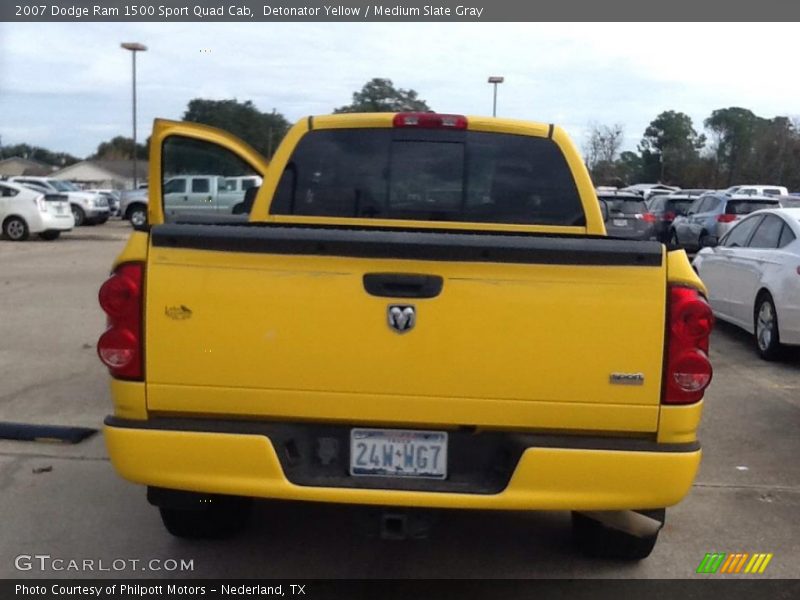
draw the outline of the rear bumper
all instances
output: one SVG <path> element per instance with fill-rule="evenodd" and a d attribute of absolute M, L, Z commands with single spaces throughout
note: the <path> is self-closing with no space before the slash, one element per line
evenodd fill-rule
<path fill-rule="evenodd" d="M 59 215 L 49 211 L 46 213 L 39 213 L 37 218 L 30 220 L 29 225 L 31 233 L 38 233 L 46 231 L 70 231 L 74 226 L 74 220 L 71 213 L 67 210 L 64 214 Z"/>
<path fill-rule="evenodd" d="M 84 212 L 85 216 L 87 220 L 104 221 L 108 219 L 110 215 L 110 209 L 107 207 L 98 207 L 78 205 Z"/>
<path fill-rule="evenodd" d="M 287 478 L 287 459 L 275 450 L 285 453 L 280 432 L 273 435 L 267 423 L 260 432 L 257 424 L 243 423 L 241 427 L 219 427 L 220 423 L 171 419 L 136 421 L 108 417 L 103 430 L 112 464 L 121 476 L 133 482 L 155 487 L 201 492 L 279 499 L 376 505 L 442 508 L 519 510 L 605 510 L 661 508 L 678 503 L 689 492 L 702 456 L 698 444 L 659 444 L 642 440 L 544 436 L 509 434 L 516 441 L 525 440 L 506 482 L 497 492 L 477 493 L 416 489 L 361 487 L 361 480 L 347 488 L 341 485 L 342 478 L 332 478 L 330 486 L 321 481 L 298 483 L 297 477 Z M 342 477 L 346 478 L 347 467 L 342 465 Z"/>

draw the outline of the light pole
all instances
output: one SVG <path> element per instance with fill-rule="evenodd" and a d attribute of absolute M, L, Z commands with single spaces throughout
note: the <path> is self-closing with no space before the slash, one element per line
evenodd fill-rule
<path fill-rule="evenodd" d="M 140 43 L 130 42 L 128 43 L 121 43 L 121 48 L 131 51 L 132 55 L 132 115 L 133 137 L 133 188 L 137 190 L 138 184 L 137 147 L 137 133 L 136 110 L 137 99 L 136 88 L 136 56 L 137 52 L 147 51 L 147 47 Z"/>
<path fill-rule="evenodd" d="M 488 79 L 488 83 L 493 84 L 494 86 L 493 109 L 492 116 L 496 118 L 497 94 L 497 85 L 504 82 L 504 77 L 500 76 L 490 76 Z"/>

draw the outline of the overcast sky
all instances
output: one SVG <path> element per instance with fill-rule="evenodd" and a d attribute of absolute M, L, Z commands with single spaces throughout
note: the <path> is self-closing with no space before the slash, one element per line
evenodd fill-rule
<path fill-rule="evenodd" d="M 275 108 L 292 122 L 308 114 L 323 114 L 350 102 L 352 93 L 373 77 L 391 78 L 397 87 L 412 88 L 436 111 L 469 114 L 492 114 L 492 88 L 486 81 L 488 75 L 506 76 L 498 91 L 498 115 L 562 124 L 582 147 L 589 123 L 624 124 L 626 149 L 634 149 L 648 123 L 661 111 L 671 109 L 688 113 L 699 131 L 713 109 L 741 105 L 764 117 L 800 115 L 800 78 L 796 74 L 798 24 L 569 24 L 285 23 L 220 24 L 212 23 L 32 23 L 18 24 L 0 23 L 0 136 L 3 145 L 25 142 L 82 156 L 92 153 L 101 141 L 131 132 L 131 54 L 119 48 L 120 41 L 140 41 L 150 48 L 138 57 L 139 139 L 148 137 L 153 117 L 179 119 L 192 98 L 252 100 L 263 112 Z"/>

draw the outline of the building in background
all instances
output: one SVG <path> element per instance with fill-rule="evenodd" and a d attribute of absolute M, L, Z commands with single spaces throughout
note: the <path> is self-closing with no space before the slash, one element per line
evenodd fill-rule
<path fill-rule="evenodd" d="M 134 161 L 130 160 L 86 160 L 74 164 L 52 173 L 52 177 L 59 179 L 72 181 L 83 188 L 125 190 L 133 188 Z M 137 163 L 137 178 L 140 183 L 146 182 L 148 173 L 148 162 L 140 160 Z"/>
<path fill-rule="evenodd" d="M 0 177 L 29 176 L 46 176 L 51 174 L 57 168 L 50 165 L 35 160 L 17 156 L 0 160 Z"/>

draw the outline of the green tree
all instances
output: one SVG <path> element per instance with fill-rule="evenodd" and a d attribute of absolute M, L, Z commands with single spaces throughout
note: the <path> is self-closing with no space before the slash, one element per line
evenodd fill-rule
<path fill-rule="evenodd" d="M 58 167 L 68 166 L 81 160 L 68 153 L 60 152 L 54 152 L 44 148 L 23 143 L 9 146 L 4 146 L 0 147 L 0 159 L 4 159 L 14 157 L 20 157 L 38 161 L 50 165 Z"/>
<path fill-rule="evenodd" d="M 718 166 L 727 185 L 743 182 L 748 177 L 755 139 L 765 124 L 765 120 L 757 116 L 748 109 L 737 107 L 714 110 L 709 118 L 705 120 L 704 125 L 711 133 Z"/>
<path fill-rule="evenodd" d="M 374 78 L 366 83 L 360 91 L 353 93 L 351 104 L 334 109 L 334 113 L 377 112 L 427 112 L 431 110 L 424 100 L 419 99 L 416 91 L 395 88 L 391 79 Z"/>
<path fill-rule="evenodd" d="M 625 185 L 630 185 L 634 183 L 644 181 L 643 170 L 643 164 L 642 157 L 634 152 L 630 151 L 626 151 L 621 153 L 619 158 L 616 162 L 618 175 Z"/>
<path fill-rule="evenodd" d="M 274 110 L 268 113 L 261 112 L 251 101 L 240 102 L 235 99 L 217 101 L 197 98 L 190 101 L 186 111 L 183 116 L 183 120 L 213 126 L 229 132 L 245 141 L 267 158 L 271 157 L 288 130 L 289 124 L 285 117 Z"/>
<path fill-rule="evenodd" d="M 612 126 L 596 124 L 590 125 L 590 134 L 584 149 L 584 157 L 588 168 L 596 185 L 608 185 L 618 180 L 617 166 L 615 160 L 623 141 L 624 128 L 620 123 Z"/>
<path fill-rule="evenodd" d="M 132 138 L 121 136 L 117 136 L 109 140 L 99 144 L 95 153 L 89 159 L 114 160 L 128 160 L 133 158 L 133 142 Z M 149 137 L 145 144 L 136 144 L 136 155 L 137 159 L 146 160 L 148 156 Z"/>
<path fill-rule="evenodd" d="M 639 146 L 642 156 L 646 176 L 653 176 L 656 164 L 658 168 L 657 180 L 665 183 L 673 182 L 685 185 L 690 168 L 698 159 L 700 149 L 705 145 L 705 136 L 696 132 L 690 117 L 684 113 L 668 110 L 658 115 L 645 130 L 643 138 Z"/>

